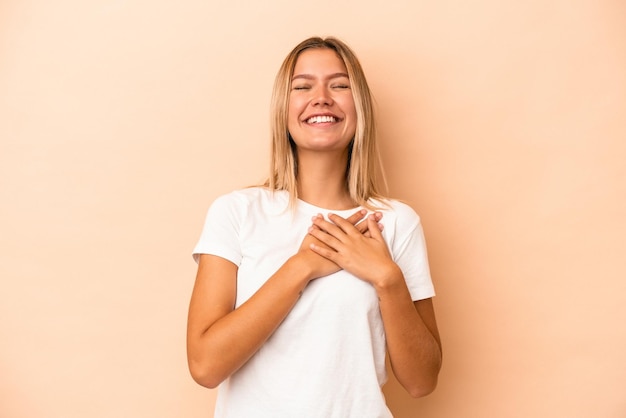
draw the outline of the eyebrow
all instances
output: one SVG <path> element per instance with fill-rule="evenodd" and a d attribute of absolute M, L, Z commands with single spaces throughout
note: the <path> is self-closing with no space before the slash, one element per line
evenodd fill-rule
<path fill-rule="evenodd" d="M 295 75 L 292 77 L 292 81 L 298 79 L 304 79 L 311 80 L 316 78 L 315 76 L 308 74 L 297 74 L 299 75 Z M 334 73 L 329 75 L 324 78 L 326 79 L 331 79 L 338 78 L 342 77 L 349 78 L 347 73 L 340 72 L 338 73 Z"/>

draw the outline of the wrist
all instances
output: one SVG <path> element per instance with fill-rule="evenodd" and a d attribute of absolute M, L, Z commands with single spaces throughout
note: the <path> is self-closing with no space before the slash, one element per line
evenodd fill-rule
<path fill-rule="evenodd" d="M 395 263 L 391 263 L 389 267 L 380 272 L 377 280 L 372 283 L 376 291 L 379 295 L 390 292 L 397 288 L 405 285 L 404 277 L 401 270 Z"/>
<path fill-rule="evenodd" d="M 286 261 L 285 266 L 289 270 L 290 275 L 293 279 L 302 283 L 304 288 L 310 281 L 314 279 L 314 273 L 309 262 L 307 262 L 306 258 L 305 249 L 303 252 L 302 250 L 292 256 Z"/>

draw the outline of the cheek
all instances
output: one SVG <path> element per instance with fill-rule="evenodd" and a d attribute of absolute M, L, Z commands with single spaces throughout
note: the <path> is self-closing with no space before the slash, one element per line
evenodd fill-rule
<path fill-rule="evenodd" d="M 287 110 L 287 121 L 288 125 L 291 125 L 295 115 L 297 115 L 297 112 L 296 112 L 292 102 L 290 100 Z"/>
<path fill-rule="evenodd" d="M 350 102 L 345 108 L 346 115 L 350 120 L 352 125 L 356 125 L 357 119 L 357 117 L 356 108 L 353 102 Z"/>
<path fill-rule="evenodd" d="M 344 97 L 342 101 L 342 107 L 347 116 L 356 117 L 356 108 L 355 103 L 351 95 L 347 97 Z"/>
<path fill-rule="evenodd" d="M 288 120 L 297 119 L 300 112 L 299 108 L 300 108 L 298 101 L 298 100 L 294 99 L 290 99 L 288 105 L 287 112 Z"/>
<path fill-rule="evenodd" d="M 297 129 L 299 124 L 302 113 L 306 107 L 306 100 L 295 98 L 290 98 L 288 103 L 287 114 L 287 119 L 288 129 Z"/>

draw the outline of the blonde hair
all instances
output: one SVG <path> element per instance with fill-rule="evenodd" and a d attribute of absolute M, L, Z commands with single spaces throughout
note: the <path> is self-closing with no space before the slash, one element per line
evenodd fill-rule
<path fill-rule="evenodd" d="M 354 52 L 343 42 L 333 37 L 322 38 L 312 37 L 301 42 L 287 55 L 278 72 L 275 80 L 271 104 L 271 135 L 272 139 L 271 150 L 270 175 L 266 185 L 272 190 L 285 190 L 289 192 L 291 206 L 295 205 L 297 198 L 297 162 L 296 147 L 288 131 L 287 119 L 292 77 L 297 59 L 303 51 L 314 48 L 333 50 L 345 65 L 351 84 L 351 90 L 355 105 L 357 117 L 355 136 L 351 142 L 346 173 L 346 181 L 350 197 L 354 203 L 366 207 L 371 207 L 370 199 L 384 199 L 380 190 L 382 186 L 386 186 L 376 140 L 376 127 L 372 96 L 362 68 Z"/>

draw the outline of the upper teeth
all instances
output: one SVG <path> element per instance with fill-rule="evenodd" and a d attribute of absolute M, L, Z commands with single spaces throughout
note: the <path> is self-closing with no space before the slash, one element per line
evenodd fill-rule
<path fill-rule="evenodd" d="M 318 123 L 331 122 L 335 122 L 336 118 L 332 116 L 313 116 L 307 120 L 307 123 Z"/>

